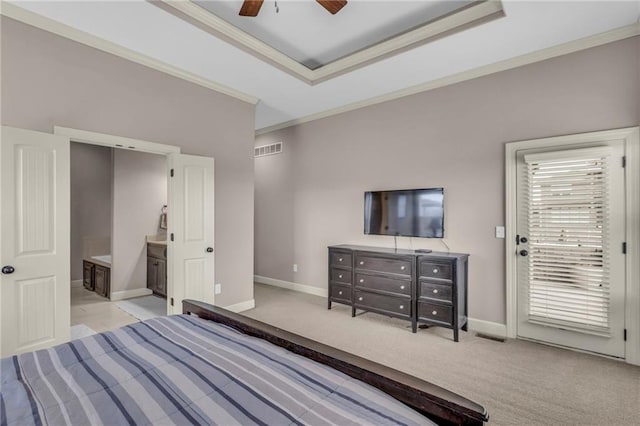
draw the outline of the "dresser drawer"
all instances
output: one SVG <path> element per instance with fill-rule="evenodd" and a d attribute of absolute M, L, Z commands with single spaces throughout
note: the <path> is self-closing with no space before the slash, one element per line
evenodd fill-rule
<path fill-rule="evenodd" d="M 355 284 L 357 288 L 371 289 L 372 290 L 395 294 L 406 297 L 411 297 L 411 281 L 409 280 L 389 278 L 389 277 L 356 273 L 355 276 Z"/>
<path fill-rule="evenodd" d="M 352 268 L 352 253 L 336 251 L 331 250 L 329 254 L 330 258 L 330 266 L 338 266 Z"/>
<path fill-rule="evenodd" d="M 330 271 L 330 277 L 331 281 L 347 285 L 351 285 L 351 278 L 352 274 L 350 270 L 340 269 L 332 267 Z"/>
<path fill-rule="evenodd" d="M 354 294 L 354 306 L 367 310 L 369 309 L 384 313 L 392 314 L 395 316 L 399 316 L 409 318 L 411 314 L 411 301 L 407 299 L 356 290 Z"/>
<path fill-rule="evenodd" d="M 447 303 L 452 303 L 452 285 L 443 284 L 437 284 L 427 281 L 420 281 L 419 286 L 419 290 L 418 297 L 420 298 L 433 299 Z"/>
<path fill-rule="evenodd" d="M 417 303 L 418 317 L 418 321 L 425 321 L 448 325 L 451 326 L 453 318 L 453 307 L 436 303 L 419 302 Z"/>
<path fill-rule="evenodd" d="M 373 256 L 356 252 L 355 259 L 355 268 L 365 270 L 394 274 L 403 275 L 409 277 L 413 276 L 413 265 L 412 261 L 408 259 Z"/>
<path fill-rule="evenodd" d="M 440 262 L 432 260 L 419 260 L 419 278 L 431 278 L 435 279 L 444 280 L 451 282 L 453 278 L 452 269 L 453 271 L 452 264 L 447 262 Z"/>
<path fill-rule="evenodd" d="M 333 284 L 331 287 L 331 292 L 330 296 L 332 300 L 347 303 L 351 303 L 351 286 L 345 286 Z"/>

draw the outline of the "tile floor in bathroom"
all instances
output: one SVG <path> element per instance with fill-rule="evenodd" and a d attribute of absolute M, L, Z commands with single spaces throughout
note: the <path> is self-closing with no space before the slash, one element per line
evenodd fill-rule
<path fill-rule="evenodd" d="M 87 326 L 98 333 L 111 330 L 140 321 L 138 319 L 130 315 L 116 306 L 116 303 L 98 295 L 94 292 L 86 290 L 83 286 L 71 285 L 71 326 L 82 324 Z"/>

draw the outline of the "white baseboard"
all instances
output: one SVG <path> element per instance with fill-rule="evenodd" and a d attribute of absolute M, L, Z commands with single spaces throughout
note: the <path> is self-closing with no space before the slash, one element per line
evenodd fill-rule
<path fill-rule="evenodd" d="M 233 312 L 238 313 L 255 308 L 255 301 L 256 300 L 253 299 L 231 305 L 225 307 L 223 308 Z"/>
<path fill-rule="evenodd" d="M 327 298 L 328 294 L 328 290 L 326 289 L 297 283 L 285 281 L 257 275 L 254 275 L 254 281 L 260 283 L 278 287 L 300 292 L 314 295 Z"/>
<path fill-rule="evenodd" d="M 79 280 L 72 280 L 71 283 L 70 282 L 72 288 L 78 288 L 83 286 L 83 280 L 81 279 Z"/>
<path fill-rule="evenodd" d="M 255 282 L 269 285 L 323 297 L 328 297 L 328 291 L 329 290 L 302 284 L 296 283 L 255 275 L 254 280 Z M 468 321 L 469 330 L 496 337 L 505 338 L 507 335 L 506 326 L 507 325 L 488 321 L 469 318 Z"/>
<path fill-rule="evenodd" d="M 468 318 L 468 326 L 469 330 L 496 337 L 505 338 L 507 337 L 507 329 L 505 324 L 498 323 L 470 318 Z"/>
<path fill-rule="evenodd" d="M 115 301 L 123 300 L 138 297 L 150 295 L 154 292 L 147 288 L 139 288 L 137 289 L 127 290 L 123 291 L 111 292 L 110 300 Z"/>

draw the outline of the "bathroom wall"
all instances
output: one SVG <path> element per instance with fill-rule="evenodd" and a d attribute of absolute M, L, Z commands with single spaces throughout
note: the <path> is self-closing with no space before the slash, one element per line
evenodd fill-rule
<path fill-rule="evenodd" d="M 162 206 L 167 204 L 167 165 L 165 156 L 151 154 L 121 149 L 114 149 L 113 154 L 113 191 L 112 195 L 113 213 L 111 292 L 123 291 L 146 287 L 146 236 L 160 233 L 159 222 Z"/>
<path fill-rule="evenodd" d="M 71 180 L 70 184 L 71 194 L 71 280 L 82 280 L 83 276 L 82 264 L 83 256 L 83 239 L 90 237 L 100 237 L 109 239 L 111 235 L 111 224 L 112 160 L 112 148 L 79 143 L 71 143 L 70 153 L 71 165 Z"/>

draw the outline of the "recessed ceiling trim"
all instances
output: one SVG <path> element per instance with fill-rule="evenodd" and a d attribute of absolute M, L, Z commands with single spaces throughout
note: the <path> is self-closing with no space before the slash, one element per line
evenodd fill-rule
<path fill-rule="evenodd" d="M 332 62 L 326 65 L 314 70 L 314 83 L 320 82 L 357 68 L 402 52 L 415 47 L 434 41 L 439 38 L 461 31 L 482 23 L 505 16 L 501 0 L 483 0 L 412 30 Z"/>
<path fill-rule="evenodd" d="M 451 85 L 530 64 L 565 55 L 640 35 L 640 22 L 634 24 L 566 43 L 533 52 L 513 58 L 480 67 L 379 96 L 312 114 L 299 118 L 256 130 L 256 136 L 355 110 Z"/>
<path fill-rule="evenodd" d="M 266 62 L 309 84 L 313 85 L 410 49 L 482 23 L 505 16 L 501 0 L 480 0 L 466 7 L 414 29 L 344 57 L 312 70 L 258 39 L 225 21 L 191 1 L 158 0 L 150 2 L 215 36 L 223 39 Z"/>
<path fill-rule="evenodd" d="M 20 7 L 14 4 L 2 1 L 0 5 L 0 14 L 9 18 L 83 44 L 128 60 L 164 73 L 215 91 L 254 105 L 258 103 L 258 98 L 197 75 L 148 56 L 71 27 Z"/>
<path fill-rule="evenodd" d="M 258 39 L 232 25 L 196 4 L 190 1 L 149 0 L 151 4 L 155 5 L 183 20 L 247 52 L 310 84 L 313 80 L 313 71 Z"/>

